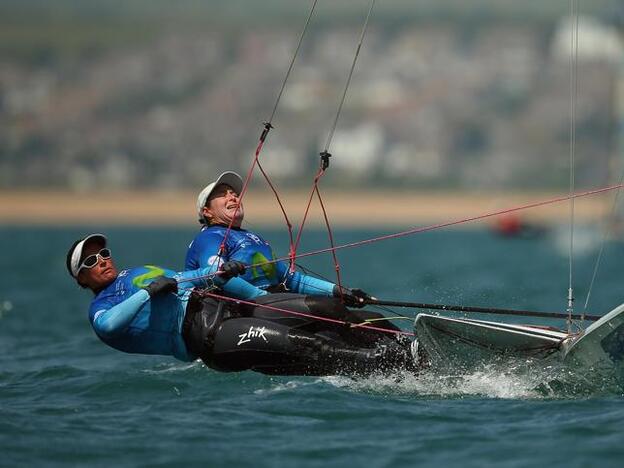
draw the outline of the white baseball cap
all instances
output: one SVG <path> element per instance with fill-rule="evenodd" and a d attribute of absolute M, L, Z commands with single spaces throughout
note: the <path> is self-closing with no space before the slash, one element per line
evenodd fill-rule
<path fill-rule="evenodd" d="M 240 196 L 243 186 L 243 180 L 237 173 L 230 171 L 225 171 L 215 181 L 207 185 L 198 195 L 196 207 L 200 222 L 204 223 L 203 209 L 205 206 L 208 199 L 215 188 L 220 184 L 226 184 L 232 187 Z"/>
<path fill-rule="evenodd" d="M 89 235 L 84 238 L 77 241 L 70 248 L 67 255 L 67 269 L 72 277 L 76 278 L 79 272 L 80 262 L 82 255 L 83 248 L 88 241 L 93 240 L 99 241 L 105 248 L 107 244 L 107 238 L 102 234 L 96 234 L 98 233 Z"/>

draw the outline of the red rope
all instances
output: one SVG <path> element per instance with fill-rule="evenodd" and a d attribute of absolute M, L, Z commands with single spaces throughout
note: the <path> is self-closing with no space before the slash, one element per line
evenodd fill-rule
<path fill-rule="evenodd" d="M 246 192 L 255 164 L 259 165 L 261 171 L 264 175 L 276 196 L 279 204 L 283 212 L 288 226 L 292 244 L 292 227 L 286 215 L 285 211 L 276 191 L 259 163 L 259 156 L 269 131 L 273 128 L 272 123 L 278 108 L 280 101 L 293 68 L 296 59 L 298 55 L 305 35 L 315 10 L 318 0 L 314 0 L 301 33 L 287 71 L 285 75 L 271 114 L 267 122 L 264 123 L 264 128 L 262 132 L 255 152 L 255 156 L 243 185 L 239 198 L 239 203 L 235 211 L 234 216 L 229 224 L 222 242 L 219 248 L 218 256 L 221 257 L 225 250 L 225 244 L 233 225 L 235 219 L 242 202 L 243 197 Z"/>
<path fill-rule="evenodd" d="M 273 193 L 282 212 L 288 230 L 290 246 L 289 245 L 290 270 L 294 272 L 294 252 L 297 250 L 294 248 L 292 226 L 277 190 L 259 161 L 259 156 L 263 148 L 267 135 L 272 127 L 270 123 L 265 123 L 264 129 L 260 137 L 251 166 L 247 173 L 239 198 L 239 202 L 236 208 L 233 216 L 229 224 L 219 248 L 218 257 L 220 257 L 224 254 L 227 239 L 230 233 L 237 215 L 242 204 L 242 200 L 245 195 L 255 167 L 257 165 Z"/>
<path fill-rule="evenodd" d="M 297 256 L 296 252 L 299 246 L 305 223 L 307 219 L 314 194 L 316 194 L 320 204 L 327 229 L 334 266 L 336 273 L 338 289 L 341 301 L 344 302 L 343 294 L 343 290 L 340 272 L 340 266 L 335 251 L 335 245 L 332 231 L 328 216 L 318 187 L 319 182 L 322 176 L 324 175 L 326 166 L 323 160 L 319 169 L 314 179 L 312 188 L 300 227 L 298 231 L 297 239 L 294 246 L 291 250 L 289 256 L 291 265 L 294 265 L 294 261 Z"/>
<path fill-rule="evenodd" d="M 289 237 L 289 248 L 290 266 L 289 268 L 292 273 L 295 269 L 294 256 L 294 245 L 293 236 L 292 225 L 288 217 L 285 209 L 283 205 L 276 189 L 258 160 L 258 167 L 263 175 L 264 175 L 265 179 L 273 192 L 281 210 L 285 221 L 287 226 Z"/>
<path fill-rule="evenodd" d="M 312 200 L 315 192 L 315 188 L 319 178 L 322 174 L 322 169 L 319 169 L 314 179 L 312 191 L 311 191 L 301 223 L 298 232 L 294 248 L 291 252 L 292 259 L 296 258 L 296 252 L 299 246 L 303 231 L 304 226 L 308 216 L 311 205 Z"/>
<path fill-rule="evenodd" d="M 258 159 L 263 147 L 264 143 L 269 132 L 272 127 L 270 123 L 266 123 L 259 139 L 259 141 L 255 151 L 255 156 L 245 178 L 241 192 L 238 198 L 239 203 L 238 203 L 233 216 L 229 224 L 223 239 L 219 248 L 218 257 L 222 256 L 225 250 L 225 244 L 233 226 L 234 222 L 242 204 L 243 198 L 247 191 L 248 186 L 252 176 L 255 165 L 260 163 Z"/>
<path fill-rule="evenodd" d="M 326 225 L 331 248 L 332 248 L 332 255 L 335 268 L 340 299 L 344 302 L 342 284 L 340 270 L 340 265 L 338 261 L 335 249 L 335 244 L 332 231 L 326 211 L 318 186 L 315 186 L 316 192 Z"/>
<path fill-rule="evenodd" d="M 292 258 L 302 258 L 329 252 L 334 252 L 341 249 L 350 248 L 390 239 L 403 237 L 423 232 L 431 231 L 442 228 L 480 220 L 500 215 L 538 207 L 570 200 L 572 198 L 580 198 L 622 188 L 624 184 L 615 185 L 564 196 L 554 198 L 501 210 L 490 212 L 475 216 L 448 222 L 410 229 L 405 231 L 363 240 L 299 254 Z M 280 261 L 291 260 L 290 256 L 275 259 L 269 262 L 263 262 L 262 264 L 270 264 Z M 211 274 L 200 278 L 211 278 L 215 274 Z M 260 264 L 248 265 L 249 268 L 262 265 Z"/>
<path fill-rule="evenodd" d="M 624 183 L 615 185 L 564 196 L 554 198 L 542 201 L 487 213 L 475 216 L 448 222 L 431 225 L 423 227 L 415 228 L 400 232 L 345 244 L 330 248 L 321 249 L 297 255 L 296 258 L 301 258 L 353 247 L 369 244 L 380 241 L 392 239 L 452 226 L 484 219 L 500 215 L 560 202 L 606 192 L 624 187 Z M 285 258 L 277 258 L 275 262 L 283 260 Z"/>

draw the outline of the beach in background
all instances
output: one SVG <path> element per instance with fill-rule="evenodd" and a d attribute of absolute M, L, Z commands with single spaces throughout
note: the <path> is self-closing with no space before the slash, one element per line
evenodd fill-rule
<path fill-rule="evenodd" d="M 196 224 L 195 203 L 197 192 L 186 192 L 151 191 L 70 193 L 57 191 L 0 191 L 0 223 L 6 225 L 159 225 L 182 226 Z M 350 191 L 322 190 L 323 200 L 332 225 L 346 227 L 368 227 L 385 225 L 410 226 L 419 224 L 453 222 L 567 196 L 565 193 L 545 192 L 536 193 L 468 192 Z M 244 196 L 245 221 L 254 225 L 277 226 L 284 223 L 283 215 L 273 194 L 269 192 L 254 190 Z M 614 193 L 608 193 L 575 199 L 575 215 L 578 222 L 601 224 L 612 208 Z M 542 224 L 557 224 L 569 222 L 569 199 L 539 207 L 516 211 L 521 219 Z M 310 193 L 299 190 L 281 192 L 280 198 L 293 225 L 301 221 Z M 317 226 L 325 224 L 316 198 L 314 198 L 307 224 Z M 496 221 L 492 215 L 482 221 L 473 221 L 469 225 Z"/>

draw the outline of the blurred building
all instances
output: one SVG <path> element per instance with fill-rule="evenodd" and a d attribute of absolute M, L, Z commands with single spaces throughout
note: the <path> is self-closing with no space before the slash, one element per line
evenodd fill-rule
<path fill-rule="evenodd" d="M 299 33 L 300 24 L 266 24 L 256 21 L 251 28 L 202 30 L 172 24 L 147 40 L 45 61 L 25 60 L 10 54 L 0 55 L 0 188 L 53 187 L 80 191 L 107 188 L 197 188 L 218 172 L 228 168 L 244 172 L 252 159 L 257 138 L 272 109 Z M 558 21 L 490 21 L 478 25 L 441 20 L 415 24 L 372 21 L 330 150 L 333 155 L 329 182 L 354 187 L 371 180 L 378 184 L 430 187 L 560 188 L 567 185 L 569 142 L 569 94 L 570 22 L 566 18 Z M 359 25 L 334 23 L 311 26 L 276 115 L 262 158 L 264 167 L 278 180 L 307 186 L 315 170 L 337 107 L 359 36 Z M 623 48 L 620 31 L 592 17 L 579 18 L 577 146 L 577 177 L 579 186 L 597 186 L 607 181 L 618 142 L 617 86 L 621 86 Z"/>

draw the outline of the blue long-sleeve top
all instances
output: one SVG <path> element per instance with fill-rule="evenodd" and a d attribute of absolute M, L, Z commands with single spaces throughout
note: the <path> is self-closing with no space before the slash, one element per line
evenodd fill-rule
<path fill-rule="evenodd" d="M 179 273 L 155 266 L 142 266 L 121 271 L 115 281 L 98 293 L 91 303 L 89 310 L 89 320 L 96 334 L 103 342 L 116 349 L 129 353 L 169 355 L 183 361 L 192 361 L 198 358 L 187 350 L 182 335 L 182 325 L 186 308 L 193 287 L 206 287 L 214 284 L 221 287 L 228 282 L 217 276 L 212 276 L 214 268 L 207 268 Z M 178 293 L 160 294 L 151 298 L 144 288 L 157 277 L 162 275 L 174 278 L 178 281 Z"/>
<path fill-rule="evenodd" d="M 301 294 L 324 295 L 329 296 L 333 295 L 334 283 L 296 272 L 291 272 L 289 267 L 285 262 L 279 261 L 275 262 L 275 257 L 270 244 L 260 236 L 247 230 L 234 228 L 228 234 L 225 245 L 225 250 L 219 258 L 218 253 L 228 228 L 221 225 L 203 226 L 191 243 L 187 251 L 185 266 L 185 270 L 193 270 L 207 267 L 215 269 L 224 262 L 230 260 L 236 260 L 253 267 L 248 268 L 244 275 L 232 279 L 222 288 L 226 294 L 232 297 L 243 299 L 250 299 L 267 294 L 267 288 L 283 283 L 288 290 Z"/>

